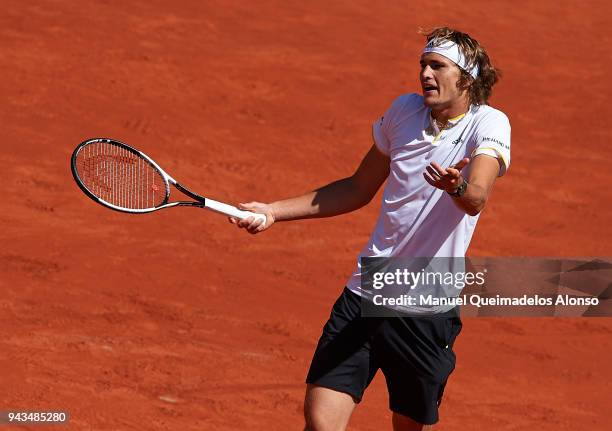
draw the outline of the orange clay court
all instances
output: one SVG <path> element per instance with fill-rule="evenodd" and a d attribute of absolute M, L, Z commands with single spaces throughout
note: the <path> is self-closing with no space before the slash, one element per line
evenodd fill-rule
<path fill-rule="evenodd" d="M 508 174 L 499 181 L 478 226 L 469 254 L 476 256 L 612 256 L 612 192 L 609 162 L 612 158 L 608 120 L 612 115 L 609 48 L 612 6 L 609 2 L 503 1 L 470 0 L 459 3 L 280 1 L 234 2 L 186 0 L 178 4 L 156 0 L 145 2 L 98 1 L 77 3 L 65 1 L 5 2 L 0 19 L 0 70 L 3 189 L 0 267 L 0 409 L 69 410 L 71 430 L 301 430 L 304 379 L 322 326 L 373 227 L 380 198 L 362 210 L 336 218 L 281 224 L 255 238 L 229 225 L 225 218 L 199 209 L 175 209 L 139 216 L 116 213 L 93 203 L 78 190 L 70 174 L 69 157 L 76 144 L 87 138 L 106 135 L 140 148 L 191 189 L 224 202 L 265 201 L 296 195 L 352 173 L 371 144 L 371 124 L 398 94 L 418 91 L 418 59 L 424 42 L 417 29 L 447 24 L 467 32 L 482 42 L 504 74 L 490 101 L 509 115 L 513 130 L 513 162 Z M 458 360 L 445 394 L 438 430 L 610 430 L 612 323 L 610 318 L 466 318 L 455 348 Z M 349 430 L 382 430 L 391 425 L 384 380 L 379 373 L 353 417 Z"/>

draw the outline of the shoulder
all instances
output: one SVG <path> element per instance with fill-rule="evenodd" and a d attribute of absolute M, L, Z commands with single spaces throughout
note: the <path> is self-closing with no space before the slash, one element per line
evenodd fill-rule
<path fill-rule="evenodd" d="M 392 107 L 395 107 L 399 109 L 408 110 L 414 110 L 419 109 L 424 107 L 423 101 L 423 97 L 416 93 L 406 93 L 408 94 L 403 94 L 397 97 L 393 102 Z"/>
<path fill-rule="evenodd" d="M 388 110 L 386 115 L 389 120 L 398 120 L 407 116 L 410 116 L 424 109 L 423 98 L 421 95 L 414 93 L 409 93 L 407 94 L 402 94 L 395 99 Z"/>
<path fill-rule="evenodd" d="M 507 115 L 502 111 L 492 107 L 488 105 L 480 105 L 473 108 L 473 113 L 476 123 L 495 124 L 506 127 L 510 127 L 510 121 Z"/>

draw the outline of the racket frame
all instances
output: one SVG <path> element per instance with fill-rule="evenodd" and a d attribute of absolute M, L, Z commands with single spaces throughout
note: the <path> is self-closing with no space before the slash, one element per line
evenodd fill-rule
<path fill-rule="evenodd" d="M 74 180 L 82 191 L 91 199 L 96 202 L 113 210 L 125 213 L 136 214 L 150 213 L 162 209 L 178 206 L 188 206 L 192 207 L 205 208 L 224 215 L 242 219 L 250 217 L 261 218 L 265 224 L 266 219 L 266 215 L 247 211 L 241 210 L 233 206 L 204 197 L 191 191 L 178 182 L 167 173 L 152 159 L 142 152 L 118 140 L 107 138 L 92 138 L 82 142 L 74 149 L 71 159 L 71 170 Z M 161 204 L 153 207 L 133 209 L 117 206 L 97 196 L 86 187 L 78 174 L 77 165 L 77 158 L 79 153 L 87 146 L 96 143 L 107 143 L 124 149 L 140 157 L 158 171 L 164 181 L 165 193 L 165 197 Z M 182 201 L 168 202 L 170 194 L 170 184 L 183 193 L 195 201 Z"/>

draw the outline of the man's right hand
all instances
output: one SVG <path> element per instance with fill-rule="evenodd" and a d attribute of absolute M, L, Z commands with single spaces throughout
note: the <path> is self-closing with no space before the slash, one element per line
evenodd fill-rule
<path fill-rule="evenodd" d="M 265 226 L 260 219 L 255 219 L 254 217 L 250 217 L 241 220 L 233 217 L 229 217 L 229 222 L 241 228 L 246 229 L 249 233 L 254 234 L 261 232 L 268 229 L 274 224 L 275 220 L 271 205 L 258 202 L 251 202 L 247 203 L 240 203 L 237 207 L 240 209 L 262 214 L 266 216 Z"/>

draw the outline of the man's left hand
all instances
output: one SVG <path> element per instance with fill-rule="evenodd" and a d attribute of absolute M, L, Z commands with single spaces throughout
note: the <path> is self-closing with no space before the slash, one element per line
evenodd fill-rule
<path fill-rule="evenodd" d="M 431 185 L 439 189 L 452 193 L 461 185 L 464 180 L 461 174 L 461 170 L 470 163 L 470 158 L 464 158 L 452 167 L 443 168 L 435 162 L 432 162 L 426 169 L 427 172 L 423 172 L 423 175 L 426 181 Z"/>

